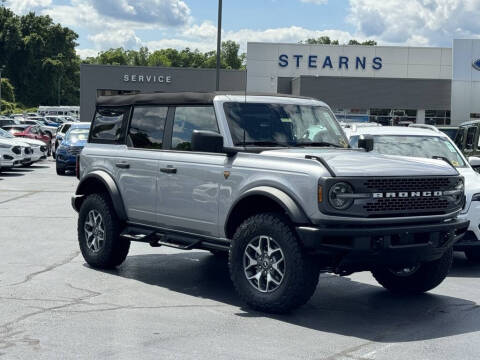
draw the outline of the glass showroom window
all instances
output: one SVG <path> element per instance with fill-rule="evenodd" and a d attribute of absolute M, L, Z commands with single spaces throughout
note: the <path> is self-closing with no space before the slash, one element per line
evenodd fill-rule
<path fill-rule="evenodd" d="M 450 111 L 448 110 L 426 110 L 425 113 L 425 122 L 426 124 L 437 125 L 450 125 Z"/>

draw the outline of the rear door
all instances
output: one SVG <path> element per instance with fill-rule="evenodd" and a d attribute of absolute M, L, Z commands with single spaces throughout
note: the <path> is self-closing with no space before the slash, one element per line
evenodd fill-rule
<path fill-rule="evenodd" d="M 218 236 L 218 207 L 219 187 L 224 178 L 224 166 L 226 155 L 220 154 L 195 152 L 191 151 L 191 139 L 193 130 L 206 130 L 218 132 L 219 130 L 213 106 L 176 106 L 173 116 L 169 120 L 167 130 L 169 134 L 167 146 L 170 150 L 163 153 L 164 162 L 160 169 L 161 176 L 167 175 L 167 181 L 159 181 L 159 188 L 158 219 L 160 225 L 177 230 L 212 236 Z"/>

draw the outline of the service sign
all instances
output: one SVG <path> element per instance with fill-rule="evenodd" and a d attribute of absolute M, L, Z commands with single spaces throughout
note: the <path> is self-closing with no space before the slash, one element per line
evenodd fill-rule
<path fill-rule="evenodd" d="M 152 83 L 172 83 L 172 76 L 170 75 L 157 75 L 135 74 L 124 74 L 123 77 L 123 82 L 127 82 Z"/>

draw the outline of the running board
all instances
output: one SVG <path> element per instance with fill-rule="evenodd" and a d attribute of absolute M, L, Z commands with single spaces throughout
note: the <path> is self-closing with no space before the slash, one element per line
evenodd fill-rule
<path fill-rule="evenodd" d="M 121 237 L 130 241 L 134 241 L 147 243 L 154 247 L 166 246 L 182 250 L 190 250 L 196 248 L 222 250 L 228 251 L 229 247 L 229 242 L 225 239 L 206 238 L 201 236 L 197 236 L 192 234 L 187 234 L 170 231 L 164 231 L 136 226 L 127 226 L 120 235 Z"/>

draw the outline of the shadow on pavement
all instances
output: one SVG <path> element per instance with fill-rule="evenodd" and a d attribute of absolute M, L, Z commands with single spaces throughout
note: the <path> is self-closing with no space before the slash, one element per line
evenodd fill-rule
<path fill-rule="evenodd" d="M 256 312 L 249 309 L 240 301 L 231 284 L 226 261 L 204 252 L 187 252 L 178 254 L 138 255 L 128 257 L 125 263 L 117 269 L 108 273 L 188 295 L 212 300 L 240 307 L 246 312 L 236 314 L 243 317 L 270 317 L 290 324 L 324 332 L 334 333 L 379 342 L 405 342 L 432 339 L 480 331 L 480 307 L 474 302 L 461 298 L 432 294 L 425 294 L 417 296 L 394 296 L 380 287 L 354 281 L 349 278 L 330 275 L 321 275 L 317 291 L 308 304 L 288 315 L 270 315 Z"/>
<path fill-rule="evenodd" d="M 21 172 L 17 172 L 17 170 L 2 170 L 1 174 L 0 172 L 0 177 L 13 177 L 24 176 L 25 174 Z"/>
<path fill-rule="evenodd" d="M 454 261 L 451 271 L 450 269 L 449 277 L 457 277 L 476 278 L 480 278 L 480 263 L 477 263 L 469 261 L 462 252 L 456 252 L 454 256 Z"/>

